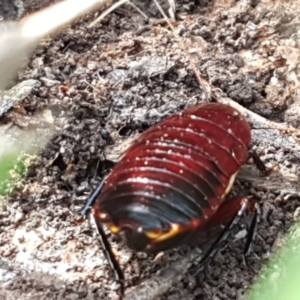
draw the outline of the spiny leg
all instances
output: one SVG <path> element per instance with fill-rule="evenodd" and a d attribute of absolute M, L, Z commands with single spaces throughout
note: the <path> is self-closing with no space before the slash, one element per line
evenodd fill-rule
<path fill-rule="evenodd" d="M 118 262 L 112 250 L 110 242 L 108 240 L 101 223 L 98 218 L 95 217 L 93 213 L 91 215 L 91 219 L 94 224 L 96 228 L 98 237 L 105 257 L 108 262 L 110 267 L 113 272 L 115 280 L 120 284 L 120 299 L 122 299 L 124 295 L 124 275 Z"/>
<path fill-rule="evenodd" d="M 99 240 L 105 257 L 110 267 L 113 272 L 115 280 L 120 283 L 120 299 L 122 299 L 124 295 L 124 276 L 119 264 L 113 252 L 110 244 L 105 233 L 101 223 L 98 218 L 95 217 L 93 213 L 91 215 L 91 219 L 96 229 Z M 106 175 L 101 181 L 97 188 L 93 192 L 89 198 L 85 206 L 81 212 L 81 214 L 85 217 L 89 211 L 90 211 L 102 189 L 107 177 Z"/>
<path fill-rule="evenodd" d="M 86 204 L 81 212 L 81 215 L 85 217 L 86 217 L 87 214 L 92 207 L 95 202 L 96 199 L 101 192 L 102 189 L 104 184 L 107 177 L 108 176 L 104 176 L 97 188 L 96 188 L 88 199 Z"/>
<path fill-rule="evenodd" d="M 239 203 L 240 207 L 237 212 L 231 220 L 226 226 L 223 230 L 219 236 L 202 258 L 200 262 L 200 268 L 197 269 L 195 268 L 191 270 L 191 275 L 194 276 L 199 273 L 204 271 L 209 263 L 216 255 L 220 250 L 223 244 L 228 238 L 231 233 L 233 228 L 237 225 L 242 217 L 245 213 L 252 205 L 253 200 L 243 197 L 235 197 L 235 198 L 227 200 L 226 204 L 223 205 L 227 206 L 226 210 L 232 208 L 232 204 L 236 204 Z M 221 209 L 221 211 L 226 211 Z M 251 241 L 250 245 L 253 243 Z"/>
<path fill-rule="evenodd" d="M 257 234 L 257 225 L 260 223 L 261 209 L 258 203 L 255 203 L 254 215 L 251 222 L 250 227 L 248 231 L 246 243 L 244 248 L 243 259 L 245 264 L 249 267 L 248 261 L 247 259 L 251 254 L 253 250 L 253 242 L 255 241 Z"/>
<path fill-rule="evenodd" d="M 261 171 L 262 175 L 267 175 L 269 171 L 266 166 L 264 162 L 261 159 L 255 150 L 250 150 L 249 153 L 249 157 L 253 157 L 252 158 L 257 168 Z"/>
<path fill-rule="evenodd" d="M 252 158 L 256 166 L 260 171 L 263 176 L 266 176 L 270 174 L 278 164 L 276 164 L 272 167 L 271 168 L 267 168 L 265 164 L 261 159 L 255 150 L 249 150 L 249 157 L 253 157 Z"/>

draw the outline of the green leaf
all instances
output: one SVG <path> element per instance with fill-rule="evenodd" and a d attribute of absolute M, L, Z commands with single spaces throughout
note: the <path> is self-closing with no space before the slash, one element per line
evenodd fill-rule
<path fill-rule="evenodd" d="M 298 221 L 290 230 L 286 237 L 284 239 L 283 244 L 276 252 L 273 257 L 263 268 L 256 281 L 251 288 L 246 298 L 248 300 L 300 300 L 300 225 Z"/>

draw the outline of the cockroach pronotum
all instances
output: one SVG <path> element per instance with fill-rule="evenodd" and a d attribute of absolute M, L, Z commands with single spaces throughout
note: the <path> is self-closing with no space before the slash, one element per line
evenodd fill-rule
<path fill-rule="evenodd" d="M 187 109 L 178 114 L 167 117 L 162 121 L 146 130 L 126 152 L 108 175 L 90 197 L 87 204 L 82 212 L 84 216 L 91 207 L 92 213 L 104 252 L 115 274 L 117 280 L 123 281 L 123 274 L 110 246 L 102 226 L 105 223 L 113 234 L 123 233 L 127 244 L 133 250 L 153 253 L 171 249 L 193 240 L 197 235 L 225 222 L 227 227 L 222 231 L 215 244 L 210 248 L 202 261 L 204 263 L 215 254 L 216 245 L 227 238 L 229 230 L 241 217 L 247 211 L 251 211 L 257 217 L 257 205 L 254 199 L 242 196 L 231 198 L 226 197 L 229 193 L 240 168 L 249 158 L 249 147 L 251 140 L 251 130 L 248 122 L 237 110 L 227 105 L 215 103 L 197 105 Z M 256 225 L 254 220 L 250 228 L 251 237 L 246 244 L 248 253 L 252 241 Z M 258 157 L 254 155 L 254 160 L 263 168 Z"/>

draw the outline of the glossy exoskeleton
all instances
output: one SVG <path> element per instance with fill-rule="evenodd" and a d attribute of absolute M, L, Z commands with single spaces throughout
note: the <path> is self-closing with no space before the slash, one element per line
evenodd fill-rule
<path fill-rule="evenodd" d="M 115 258 L 102 228 L 104 223 L 114 235 L 122 232 L 125 236 L 127 245 L 135 251 L 156 252 L 171 249 L 193 240 L 200 233 L 224 222 L 229 224 L 226 229 L 235 224 L 245 210 L 255 211 L 255 200 L 244 197 L 227 198 L 238 172 L 240 168 L 249 158 L 248 150 L 251 139 L 250 127 L 246 119 L 235 109 L 227 105 L 216 103 L 202 104 L 189 108 L 178 114 L 170 116 L 147 130 L 141 135 L 122 157 L 102 183 L 91 196 L 83 212 L 84 215 L 92 206 L 92 212 L 101 240 L 106 255 L 119 280 L 124 277 Z M 219 237 L 218 242 L 225 239 L 227 235 L 225 230 Z M 211 256 L 213 249 L 206 256 Z"/>

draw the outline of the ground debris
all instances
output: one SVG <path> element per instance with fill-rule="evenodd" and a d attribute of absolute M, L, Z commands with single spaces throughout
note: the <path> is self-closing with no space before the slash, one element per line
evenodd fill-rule
<path fill-rule="evenodd" d="M 37 143 L 48 131 L 54 136 L 37 157 L 31 172 L 14 193 L 1 215 L 0 255 L 9 267 L 1 279 L 0 295 L 14 299 L 115 299 L 118 286 L 113 279 L 93 231 L 87 222 L 83 222 L 79 214 L 89 194 L 112 165 L 110 160 L 116 161 L 138 134 L 168 115 L 200 102 L 202 98 L 202 91 L 187 58 L 178 41 L 158 12 L 146 0 L 138 6 L 151 20 L 146 19 L 128 6 L 108 15 L 93 28 L 86 28 L 97 17 L 97 13 L 88 15 L 60 31 L 55 39 L 46 38 L 33 55 L 27 68 L 18 74 L 18 82 L 38 82 L 38 86 L 17 97 L 18 104 L 9 104 L 2 113 L 0 127 L 15 140 L 24 132 L 39 128 L 33 140 Z M 251 161 L 243 169 L 233 191 L 254 196 L 262 200 L 265 216 L 258 228 L 261 239 L 255 242 L 254 251 L 262 260 L 250 260 L 251 267 L 257 272 L 294 219 L 296 209 L 299 205 L 299 125 L 297 119 L 297 106 L 299 102 L 298 69 L 299 24 L 297 20 L 300 10 L 296 2 L 263 0 L 255 7 L 251 7 L 248 1 L 201 1 L 183 0 L 177 2 L 177 20 L 172 23 L 211 91 L 214 100 L 234 106 L 246 115 L 252 126 L 253 145 L 267 166 L 278 165 L 268 177 L 255 173 Z M 212 271 L 204 279 L 192 278 L 185 272 L 190 264 L 199 258 L 194 249 L 182 253 L 182 248 L 170 251 L 157 261 L 153 261 L 153 256 L 142 253 L 134 253 L 110 236 L 113 248 L 125 272 L 127 290 L 126 297 L 132 299 L 152 298 L 167 299 L 242 299 L 255 275 L 241 263 L 244 239 L 233 239 L 212 264 Z M 49 1 L 23 0 L 24 7 L 36 9 L 41 3 L 48 5 Z"/>
<path fill-rule="evenodd" d="M 130 63 L 129 75 L 133 77 L 134 78 L 142 77 L 149 79 L 156 76 L 160 75 L 164 75 L 168 73 L 175 65 L 175 63 L 171 61 L 168 57 L 164 56 L 160 57 L 161 56 L 152 56 L 148 57 L 144 56 L 140 61 L 134 61 Z"/>
<path fill-rule="evenodd" d="M 30 95 L 33 90 L 34 89 L 39 87 L 41 83 L 37 80 L 31 79 L 27 79 L 29 80 L 24 80 L 23 82 L 19 83 L 7 91 L 0 91 L 0 117 L 10 109 L 21 102 L 22 101 L 29 95 Z"/>

